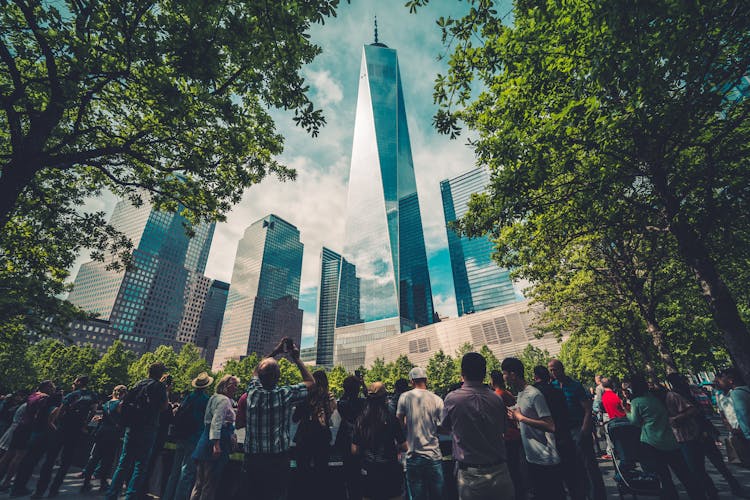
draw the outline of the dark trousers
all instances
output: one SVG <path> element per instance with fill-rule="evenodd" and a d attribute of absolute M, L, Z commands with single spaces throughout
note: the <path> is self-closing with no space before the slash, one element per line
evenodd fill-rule
<path fill-rule="evenodd" d="M 59 449 L 54 441 L 56 440 L 56 434 L 50 431 L 46 432 L 32 432 L 27 448 L 27 452 L 19 467 L 13 483 L 12 494 L 19 494 L 27 488 L 27 484 L 37 464 L 43 457 L 45 458 L 37 485 L 36 491 L 41 494 L 46 490 L 49 483 L 53 466 Z M 55 452 L 53 457 L 51 452 Z"/>
<path fill-rule="evenodd" d="M 679 449 L 668 451 L 660 450 L 641 441 L 640 454 L 640 463 L 644 471 L 653 473 L 659 475 L 662 485 L 662 491 L 661 498 L 665 500 L 678 500 L 678 493 L 672 479 L 670 468 L 686 488 L 689 498 L 693 500 L 706 498 L 704 493 L 700 488 L 698 484 L 693 477 L 690 470 Z"/>
<path fill-rule="evenodd" d="M 543 465 L 528 463 L 527 466 L 531 480 L 530 487 L 534 494 L 534 499 L 545 500 L 566 500 L 566 495 L 563 486 L 562 470 L 559 465 Z"/>
<path fill-rule="evenodd" d="M 571 500 L 584 500 L 586 497 L 586 476 L 583 466 L 577 461 L 576 449 L 575 445 L 571 439 L 558 439 L 556 443 L 556 447 L 561 461 L 560 466 L 563 482 Z"/>
<path fill-rule="evenodd" d="M 77 450 L 85 440 L 85 438 L 80 429 L 75 429 L 62 429 L 57 433 L 58 437 L 54 440 L 57 448 L 51 450 L 53 463 L 59 453 L 61 452 L 60 464 L 50 488 L 50 493 L 57 493 L 64 480 L 64 479 L 72 464 Z M 37 486 L 37 492 L 41 491 Z M 45 460 L 45 466 L 48 464 Z M 49 472 L 51 475 L 51 468 Z"/>
<path fill-rule="evenodd" d="M 698 440 L 694 440 L 680 443 L 680 449 L 691 473 L 694 479 L 698 484 L 700 489 L 705 493 L 707 498 L 712 499 L 718 498 L 718 492 L 712 480 L 706 472 L 705 463 L 705 454 L 702 442 Z"/>
<path fill-rule="evenodd" d="M 126 500 L 138 498 L 143 493 L 143 479 L 148 462 L 156 437 L 156 429 L 152 427 L 148 427 L 135 430 L 127 428 L 125 434 L 121 454 L 109 488 L 105 497 L 109 500 L 116 500 L 119 495 L 122 485 L 127 479 L 128 473 L 132 470 L 126 493 Z"/>
<path fill-rule="evenodd" d="M 716 445 L 716 443 L 712 436 L 702 440 L 703 447 L 705 455 L 713 465 L 716 470 L 723 476 L 732 491 L 735 492 L 741 490 L 741 486 L 738 481 L 731 472 L 724 461 L 722 453 Z"/>
<path fill-rule="evenodd" d="M 576 460 L 580 467 L 583 467 L 586 481 L 586 489 L 588 497 L 593 500 L 606 500 L 606 492 L 601 471 L 597 462 L 594 452 L 591 433 L 582 436 L 579 428 L 575 428 L 571 430 L 571 435 L 575 448 Z"/>
<path fill-rule="evenodd" d="M 515 494 L 515 498 L 518 500 L 526 500 L 526 482 L 522 468 L 522 444 L 520 439 L 505 441 L 506 452 L 508 469 L 514 486 Z"/>
<path fill-rule="evenodd" d="M 96 475 L 101 481 L 102 485 L 106 485 L 106 480 L 110 473 L 115 459 L 117 448 L 119 444 L 119 439 L 101 439 L 97 438 L 93 447 L 88 461 L 83 471 L 85 481 L 88 482 L 92 476 Z"/>
<path fill-rule="evenodd" d="M 361 500 L 362 496 L 361 481 L 361 469 L 362 463 L 359 457 L 349 454 L 345 454 L 343 460 L 343 467 L 344 483 L 346 495 L 346 500 Z"/>
<path fill-rule="evenodd" d="M 247 485 L 251 500 L 286 500 L 290 476 L 290 466 L 288 453 L 281 453 L 277 454 L 245 454 L 245 469 L 248 480 Z"/>
<path fill-rule="evenodd" d="M 301 446 L 298 445 L 296 449 L 296 463 L 300 481 L 307 485 L 307 492 L 314 497 L 323 497 L 328 486 L 327 484 L 329 452 L 330 448 L 327 440 L 318 440 L 314 442 L 308 442 Z"/>

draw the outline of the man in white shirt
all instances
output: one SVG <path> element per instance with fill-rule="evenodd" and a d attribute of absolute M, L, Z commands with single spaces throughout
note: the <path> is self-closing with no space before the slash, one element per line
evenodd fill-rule
<path fill-rule="evenodd" d="M 439 445 L 438 432 L 443 406 L 442 399 L 427 389 L 427 373 L 422 367 L 414 367 L 408 375 L 414 389 L 402 394 L 398 400 L 396 416 L 405 428 L 408 447 L 406 465 L 407 483 L 412 500 L 441 499 L 444 482 L 442 467 L 442 456 Z"/>
<path fill-rule="evenodd" d="M 533 479 L 530 485 L 536 498 L 553 500 L 557 499 L 564 500 L 566 496 L 563 486 L 559 455 L 556 448 L 554 435 L 555 425 L 553 418 L 543 394 L 533 386 L 527 385 L 524 376 L 524 366 L 518 358 L 507 358 L 502 361 L 501 369 L 507 385 L 517 392 L 517 406 L 508 410 L 508 417 L 519 422 L 522 443 L 528 465 L 528 476 Z"/>

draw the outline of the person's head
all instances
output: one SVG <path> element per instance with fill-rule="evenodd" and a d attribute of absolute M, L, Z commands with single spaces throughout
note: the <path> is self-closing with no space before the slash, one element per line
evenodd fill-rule
<path fill-rule="evenodd" d="M 344 379 L 343 384 L 343 397 L 349 399 L 353 399 L 357 398 L 360 390 L 361 384 L 361 380 L 354 375 L 350 375 Z"/>
<path fill-rule="evenodd" d="M 486 360 L 482 355 L 476 352 L 469 352 L 464 355 L 461 362 L 461 374 L 464 381 L 481 383 L 485 379 L 486 373 Z"/>
<path fill-rule="evenodd" d="M 267 390 L 271 390 L 275 388 L 280 378 L 280 368 L 278 362 L 273 358 L 269 357 L 260 361 L 257 371 L 258 377 L 263 387 Z"/>
<path fill-rule="evenodd" d="M 388 417 L 390 413 L 387 406 L 387 392 L 385 386 L 382 382 L 374 382 L 367 388 L 367 398 L 363 413 L 359 416 L 355 424 L 358 433 L 362 438 L 361 443 L 364 448 L 372 448 L 378 436 L 384 432 L 388 423 Z"/>
<path fill-rule="evenodd" d="M 549 371 L 546 367 L 540 365 L 533 367 L 533 371 L 534 379 L 535 383 L 539 383 L 546 384 L 550 383 L 550 375 Z"/>
<path fill-rule="evenodd" d="M 401 378 L 396 380 L 394 384 L 394 394 L 401 394 L 405 392 L 408 392 L 410 388 L 409 385 L 409 381 L 405 379 Z"/>
<path fill-rule="evenodd" d="M 521 360 L 513 357 L 509 357 L 504 359 L 501 364 L 501 369 L 506 383 L 513 389 L 519 389 L 523 388 L 525 384 L 524 375 L 524 366 Z"/>
<path fill-rule="evenodd" d="M 54 384 L 51 380 L 43 380 L 38 386 L 37 391 L 49 395 L 54 395 L 56 388 Z"/>
<path fill-rule="evenodd" d="M 564 366 L 563 366 L 562 362 L 557 359 L 552 358 L 548 363 L 548 368 L 551 375 L 554 380 L 559 380 L 565 376 Z"/>
<path fill-rule="evenodd" d="M 689 394 L 689 384 L 687 378 L 681 374 L 677 373 L 671 373 L 666 376 L 666 380 L 672 388 L 672 390 L 682 395 L 683 393 L 688 392 Z"/>
<path fill-rule="evenodd" d="M 646 395 L 649 391 L 649 386 L 648 382 L 644 376 L 640 374 L 633 374 L 630 378 L 630 388 L 633 399 L 639 397 Z"/>
<path fill-rule="evenodd" d="M 149 366 L 148 376 L 151 379 L 159 381 L 167 371 L 165 364 L 161 362 L 155 362 Z"/>
<path fill-rule="evenodd" d="M 112 399 L 116 399 L 119 400 L 123 399 L 123 398 L 127 392 L 127 387 L 124 385 L 118 385 L 114 387 L 112 394 Z"/>
<path fill-rule="evenodd" d="M 323 370 L 316 370 L 312 375 L 315 381 L 315 390 L 324 395 L 328 394 L 329 388 L 329 383 L 326 372 Z"/>
<path fill-rule="evenodd" d="M 205 391 L 214 381 L 213 377 L 210 377 L 207 372 L 201 372 L 196 378 L 192 380 L 191 384 L 193 388 L 197 391 Z"/>
<path fill-rule="evenodd" d="M 720 371 L 716 376 L 715 380 L 717 387 L 725 393 L 739 386 L 745 385 L 745 382 L 739 370 L 730 367 Z"/>
<path fill-rule="evenodd" d="M 89 382 L 89 377 L 87 376 L 77 376 L 72 385 L 74 391 L 75 390 L 84 389 L 88 386 Z"/>
<path fill-rule="evenodd" d="M 614 385 L 611 379 L 607 377 L 602 377 L 601 381 L 601 385 L 603 386 L 605 390 L 613 390 L 613 385 Z"/>
<path fill-rule="evenodd" d="M 225 395 L 231 399 L 233 398 L 239 385 L 240 381 L 238 377 L 228 374 L 222 377 L 219 381 L 216 388 L 216 393 Z"/>
<path fill-rule="evenodd" d="M 490 376 L 492 383 L 493 388 L 498 389 L 505 389 L 505 384 L 502 372 L 498 370 L 493 370 L 490 372 Z"/>
<path fill-rule="evenodd" d="M 603 376 L 598 374 L 594 376 L 596 386 L 601 384 L 602 377 Z"/>
<path fill-rule="evenodd" d="M 169 374 L 165 374 L 160 378 L 160 382 L 164 384 L 169 391 L 172 387 L 173 383 L 173 377 Z"/>
<path fill-rule="evenodd" d="M 412 384 L 416 388 L 426 388 L 427 380 L 427 373 L 425 369 L 421 367 L 415 367 L 410 370 L 409 374 L 409 378 Z"/>
<path fill-rule="evenodd" d="M 13 394 L 13 399 L 15 403 L 20 403 L 24 401 L 28 396 L 28 391 L 24 389 L 16 390 Z"/>

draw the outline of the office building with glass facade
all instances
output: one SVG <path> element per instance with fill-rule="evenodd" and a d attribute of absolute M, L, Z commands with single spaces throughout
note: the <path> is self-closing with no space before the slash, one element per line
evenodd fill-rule
<path fill-rule="evenodd" d="M 473 193 L 482 193 L 490 182 L 489 172 L 484 168 L 477 168 L 451 179 L 442 180 L 440 184 L 442 199 L 457 306 L 459 316 L 469 313 L 483 311 L 514 302 L 518 300 L 509 271 L 501 268 L 492 260 L 494 245 L 487 237 L 471 238 L 460 236 L 450 228 L 450 223 L 459 219 L 467 213 L 470 198 Z"/>
<path fill-rule="evenodd" d="M 146 352 L 160 345 L 170 345 L 178 349 L 183 342 L 194 341 L 201 308 L 211 280 L 203 276 L 214 229 L 214 223 L 195 227 L 195 235 L 192 239 L 185 231 L 187 220 L 177 212 L 161 212 L 153 209 L 147 201 L 137 207 L 127 200 L 121 200 L 116 206 L 110 221 L 112 226 L 123 233 L 133 242 L 132 263 L 128 269 L 116 271 L 107 268 L 113 257 L 109 255 L 104 262 L 91 261 L 81 266 L 68 299 L 78 307 L 98 315 L 98 319 L 105 320 L 122 340 L 133 346 L 141 346 L 136 352 Z"/>
<path fill-rule="evenodd" d="M 347 205 L 344 258 L 355 267 L 360 287 L 360 320 L 367 322 L 391 318 L 403 318 L 408 325 L 432 324 L 434 311 L 414 170 L 401 81 L 396 51 L 379 42 L 363 47 L 355 123 Z M 337 320 L 337 325 L 346 326 L 344 321 Z"/>
<path fill-rule="evenodd" d="M 318 291 L 317 310 L 317 344 L 315 361 L 318 366 L 333 366 L 334 348 L 334 331 L 337 326 L 342 326 L 361 323 L 361 319 L 359 313 L 360 299 L 359 295 L 360 287 L 354 266 L 339 254 L 323 246 L 321 253 L 321 273 Z"/>
<path fill-rule="evenodd" d="M 272 214 L 257 221 L 247 228 L 238 245 L 219 343 L 212 366 L 216 372 L 230 359 L 240 359 L 254 352 L 263 355 L 271 351 L 283 336 L 291 337 L 299 346 L 301 339 L 302 311 L 299 307 L 299 296 L 303 249 L 298 228 L 277 216 Z"/>

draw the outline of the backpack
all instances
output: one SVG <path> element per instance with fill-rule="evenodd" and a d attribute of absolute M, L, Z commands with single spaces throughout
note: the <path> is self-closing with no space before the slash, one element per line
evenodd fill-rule
<path fill-rule="evenodd" d="M 59 417 L 60 422 L 60 426 L 65 429 L 71 429 L 83 427 L 88 422 L 88 418 L 95 401 L 94 394 L 87 391 L 80 391 L 78 395 L 70 402 L 62 406 Z"/>
<path fill-rule="evenodd" d="M 48 394 L 40 393 L 35 393 L 30 395 L 27 401 L 27 405 L 22 418 L 19 423 L 19 427 L 30 428 L 40 423 L 39 421 L 43 415 L 46 416 L 42 410 L 46 408 L 46 404 L 49 398 Z"/>
<path fill-rule="evenodd" d="M 122 417 L 122 423 L 124 427 L 136 427 L 145 424 L 148 419 L 154 412 L 154 404 L 149 393 L 149 389 L 156 381 L 152 379 L 148 379 L 140 382 L 126 394 L 118 408 Z"/>
<path fill-rule="evenodd" d="M 189 399 L 186 403 L 179 406 L 172 421 L 172 436 L 177 439 L 186 439 L 195 433 L 201 427 L 201 423 L 196 421 L 193 414 L 193 407 L 195 404 L 195 397 Z"/>

